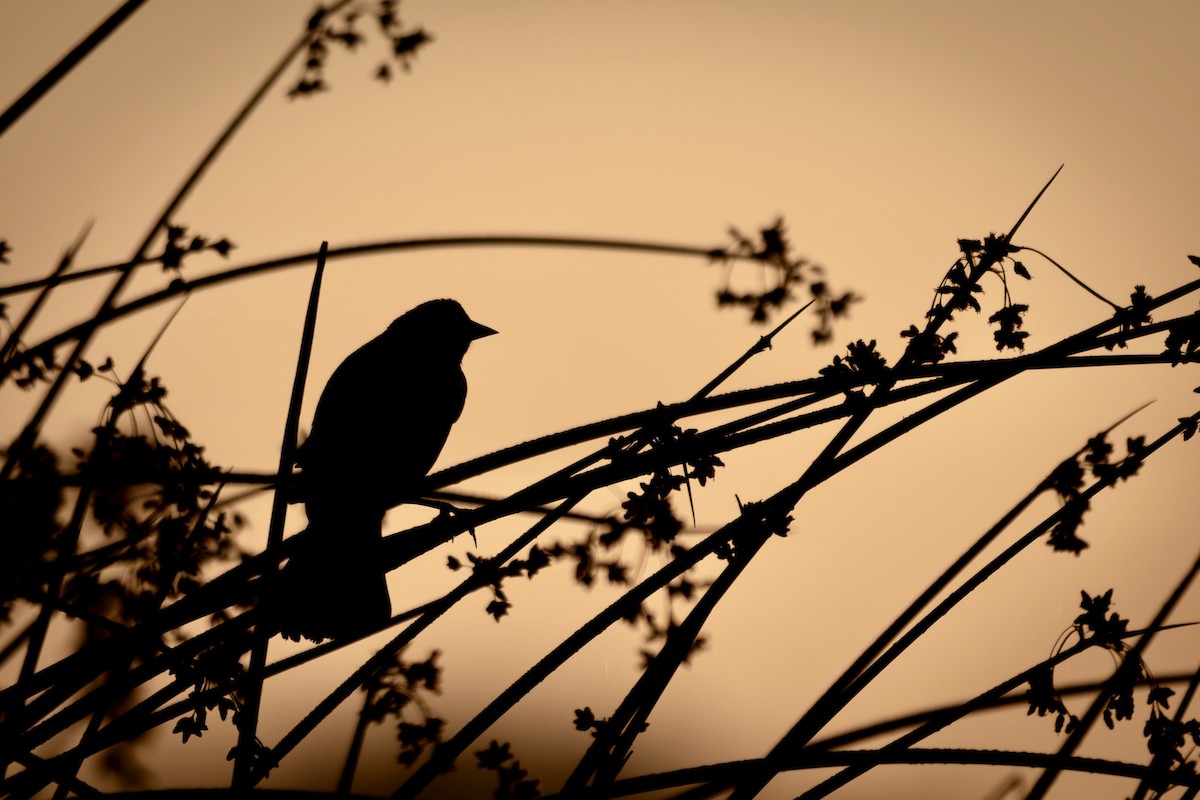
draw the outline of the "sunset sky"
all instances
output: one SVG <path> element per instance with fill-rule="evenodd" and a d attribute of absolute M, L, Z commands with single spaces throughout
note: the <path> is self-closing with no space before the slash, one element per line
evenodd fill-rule
<path fill-rule="evenodd" d="M 1122 305 L 1138 283 L 1154 296 L 1200 276 L 1186 256 L 1200 253 L 1200 70 L 1195 59 L 1200 4 L 1168 2 L 735 2 L 406 2 L 401 17 L 434 38 L 388 86 L 371 78 L 387 48 L 365 19 L 358 53 L 331 52 L 325 94 L 288 100 L 299 66 L 290 68 L 174 217 L 177 225 L 237 244 L 228 261 L 204 253 L 185 266 L 185 277 L 329 246 L 434 236 L 515 234 L 620 238 L 709 248 L 729 244 L 730 225 L 750 234 L 783 216 L 795 251 L 824 266 L 829 284 L 864 296 L 827 346 L 813 347 L 805 315 L 731 380 L 729 390 L 811 377 L 856 339 L 874 340 L 893 363 L 957 252 L 956 239 L 1006 231 L 1059 166 L 1066 164 L 1015 240 L 1046 252 L 1103 295 Z M 1156 437 L 1197 408 L 1198 371 L 1187 365 L 1024 375 L 952 411 L 815 490 L 796 510 L 792 536 L 771 542 L 712 617 L 703 651 L 667 691 L 627 769 L 632 774 L 763 755 L 850 660 L 938 573 L 1061 460 L 1135 407 L 1155 401 L 1114 435 Z M 325 279 L 302 425 L 339 360 L 422 300 L 451 296 L 500 335 L 476 343 L 463 364 L 471 391 L 438 468 L 574 425 L 688 398 L 764 332 L 713 299 L 725 272 L 701 258 L 574 249 L 466 247 L 331 260 Z M 0 236 L 12 247 L 0 286 L 43 277 L 90 221 L 79 269 L 127 260 L 191 166 L 303 29 L 313 6 L 293 0 L 149 2 L 0 140 Z M 1045 657 L 1078 612 L 1079 592 L 1113 589 L 1118 612 L 1144 626 L 1196 554 L 1196 441 L 1169 445 L 1134 479 L 1097 499 L 1081 533 L 1092 545 L 1078 559 L 1037 544 L 970 599 L 833 724 L 835 729 L 973 695 Z M 155 350 L 149 369 L 170 388 L 169 405 L 217 464 L 249 472 L 275 469 L 312 270 L 305 264 L 194 293 Z M 443 650 L 445 690 L 437 705 L 453 730 L 556 643 L 619 595 L 605 585 L 585 592 L 563 565 L 512 591 L 513 614 L 497 625 L 474 598 L 413 645 L 412 656 Z M 590 740 L 570 725 L 575 707 L 610 714 L 637 675 L 639 637 L 624 627 L 595 641 L 484 738 L 510 739 L 521 762 L 552 791 Z M 117 5 L 88 0 L 24 3 L 0 3 L 0 103 L 10 103 Z M 698 529 L 710 531 L 737 515 L 737 500 L 761 500 L 795 479 L 837 429 L 828 426 L 725 455 L 726 468 L 695 496 Z M 1014 302 L 1027 303 L 1028 349 L 1039 349 L 1112 313 L 1035 254 L 1021 254 L 1034 279 L 1013 283 Z M 267 684 L 261 739 L 271 745 L 384 640 L 386 634 Z M 1008 778 L 1006 771 L 957 768 L 879 769 L 839 797 L 985 797 Z M 164 730 L 146 742 L 153 786 L 224 785 L 232 728 L 214 724 L 204 739 L 182 746 Z M 359 702 L 355 697 L 283 764 L 266 786 L 333 789 Z M 941 744 L 1053 751 L 1053 725 L 1017 709 L 947 731 Z M 442 565 L 474 547 L 465 537 L 390 576 L 397 611 L 434 598 L 458 580 Z M 128 372 L 175 306 L 165 303 L 104 330 L 88 351 Z M 73 383 L 49 420 L 46 438 L 66 451 L 96 424 L 110 386 Z M 27 338 L 32 342 L 90 316 L 108 287 L 102 279 L 61 287 Z M 390 730 L 371 736 L 355 791 L 386 795 L 401 779 Z M 1165 633 L 1148 657 L 1156 673 L 1194 668 L 1200 633 Z M 487 495 L 511 492 L 565 463 L 568 456 L 508 468 L 464 487 Z M 985 316 L 961 315 L 959 359 L 998 357 Z M 1135 724 L 1089 736 L 1085 753 L 1109 757 L 1142 752 Z M 39 398 L 8 386 L 0 396 L 6 442 Z M 1117 796 L 1127 785 L 1113 779 L 1063 778 L 1060 797 Z M 247 549 L 264 546 L 270 502 L 248 503 Z M 521 529 L 508 522 L 480 532 L 479 552 L 496 553 Z M 781 777 L 763 796 L 789 798 L 817 779 L 802 772 Z M 169 278 L 151 264 L 131 283 L 126 299 L 162 287 Z M 616 513 L 625 494 L 615 488 L 582 504 L 593 514 Z M 733 270 L 734 288 L 756 289 L 761 276 L 747 264 Z M 1056 507 L 1047 497 L 1014 530 L 1009 542 Z M 1193 592 L 1172 621 L 1200 621 L 1200 596 Z M 906 406 L 879 412 L 865 434 L 916 410 Z M 1106 659 L 1092 654 L 1071 676 L 1108 670 Z M 552 529 L 544 543 L 584 536 L 578 525 Z M 998 282 L 982 296 L 986 316 L 1002 303 Z M 1163 310 L 1162 319 L 1196 310 L 1194 296 Z M 448 793 L 476 771 L 465 763 L 446 783 Z M 3 297 L 15 318 L 31 295 Z M 295 507 L 287 530 L 305 527 Z"/>

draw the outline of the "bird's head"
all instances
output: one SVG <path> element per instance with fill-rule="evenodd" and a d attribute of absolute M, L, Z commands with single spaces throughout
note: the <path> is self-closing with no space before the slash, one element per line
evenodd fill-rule
<path fill-rule="evenodd" d="M 427 347 L 444 348 L 448 355 L 454 354 L 461 358 L 473 340 L 496 334 L 496 330 L 471 320 L 460 304 L 452 299 L 438 299 L 421 304 L 397 318 L 389 327 L 389 333 L 401 335 L 407 340 L 421 342 Z"/>

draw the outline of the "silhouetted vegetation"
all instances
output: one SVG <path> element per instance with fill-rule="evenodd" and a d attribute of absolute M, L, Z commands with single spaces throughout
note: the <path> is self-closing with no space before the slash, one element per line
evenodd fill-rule
<path fill-rule="evenodd" d="M 851 342 L 811 379 L 720 394 L 721 385 L 795 319 L 807 318 L 814 343 L 830 342 L 858 294 L 832 288 L 821 267 L 795 254 L 781 218 L 750 235 L 734 227 L 718 246 L 526 236 L 403 240 L 308 251 L 191 280 L 185 271 L 194 258 L 227 258 L 252 231 L 196 232 L 176 218 L 178 207 L 248 114 L 267 96 L 320 103 L 328 58 L 381 45 L 380 81 L 410 68 L 431 35 L 401 20 L 398 2 L 341 2 L 310 16 L 297 41 L 199 162 L 126 264 L 77 268 L 85 233 L 46 279 L 0 288 L 0 294 L 25 298 L 19 312 L 6 310 L 1 391 L 38 392 L 39 406 L 8 435 L 0 491 L 0 618 L 5 636 L 1 657 L 19 676 L 0 692 L 5 797 L 96 793 L 78 776 L 83 763 L 99 759 L 133 783 L 138 737 L 161 728 L 188 742 L 222 723 L 238 729 L 233 789 L 258 786 L 341 703 L 357 695 L 362 707 L 338 786 L 348 794 L 370 726 L 393 725 L 399 762 L 410 769 L 394 797 L 417 797 L 454 765 L 494 773 L 496 798 L 625 797 L 669 789 L 684 797 L 753 797 L 782 771 L 837 768 L 803 797 L 823 797 L 879 765 L 941 763 L 1029 767 L 1040 771 L 1029 797 L 1041 797 L 1064 769 L 1137 778 L 1137 799 L 1200 786 L 1195 755 L 1200 725 L 1189 711 L 1200 675 L 1152 675 L 1147 651 L 1200 568 L 1196 560 L 1151 620 L 1134 623 L 1116 612 L 1121 589 L 1089 587 L 1048 658 L 963 702 L 830 737 L 822 734 L 854 698 L 963 599 L 1035 542 L 1076 558 L 1089 547 L 1079 531 L 1094 497 L 1132 478 L 1167 443 L 1196 435 L 1200 411 L 1164 431 L 1117 436 L 1128 417 L 1089 438 L 1048 471 L 870 644 L 762 758 L 627 777 L 627 758 L 682 664 L 703 654 L 708 617 L 770 539 L 792 535 L 796 508 L 808 492 L 945 412 L 1028 370 L 1192 362 L 1200 345 L 1200 312 L 1162 318 L 1165 306 L 1200 290 L 1200 279 L 1154 297 L 1138 284 L 1125 306 L 1108 301 L 1048 256 L 1016 238 L 1041 191 L 1007 232 L 957 240 L 949 269 L 931 276 L 933 300 L 903 331 Z M 688 399 L 595 422 L 500 450 L 427 476 L 463 403 L 456 365 L 476 331 L 453 345 L 453 367 L 440 372 L 414 355 L 378 386 L 369 379 L 384 368 L 370 354 L 332 379 L 311 439 L 301 448 L 297 428 L 320 282 L 318 270 L 278 470 L 240 473 L 214 464 L 168 404 L 168 387 L 148 371 L 152 343 L 128 371 L 89 348 L 97 331 L 137 310 L 272 269 L 299 267 L 362 253 L 469 245 L 607 249 L 686 256 L 727 270 L 714 300 L 774 328 Z M 554 564 L 567 565 L 581 588 L 604 582 L 624 593 L 550 650 L 469 721 L 441 717 L 439 645 L 421 634 L 463 601 L 502 624 L 511 611 L 513 582 L 535 580 Z M 641 674 L 615 709 L 568 708 L 544 725 L 580 736 L 581 757 L 562 787 L 546 787 L 520 761 L 521 743 L 488 740 L 489 728 L 590 641 L 621 623 L 643 637 Z M 745 503 L 719 528 L 684 540 L 692 489 L 720 476 L 725 453 L 824 425 L 834 431 L 821 451 L 773 495 Z M 384 630 L 393 635 L 277 743 L 258 736 L 262 682 Z M 1057 753 L 920 747 L 928 737 L 970 714 L 1018 702 L 1063 736 Z M 1110 307 L 1095 323 L 1041 349 L 1029 350 L 1024 285 L 1043 270 L 1056 269 Z M 369 612 L 327 602 L 449 543 L 466 532 L 475 544 L 446 548 L 442 563 L 460 579 L 452 590 L 398 614 L 372 598 Z M 86 447 L 57 453 L 41 440 L 46 413 L 60 397 L 85 380 L 111 383 L 112 395 Z M 502 467 L 587 444 L 592 452 L 504 497 L 465 496 L 450 487 Z M 55 335 L 28 342 L 25 334 L 50 292 L 77 279 L 94 282 L 100 309 Z M 1137 719 L 1148 751 L 1118 762 L 1079 757 L 1075 748 L 1099 719 L 1109 727 Z M 240 545 L 239 485 L 274 496 L 268 549 L 251 553 Z M 1096 686 L 1062 685 L 1055 668 L 1093 647 L 1113 654 L 1112 677 Z M 380 386 L 404 389 L 407 380 L 432 394 L 402 398 L 391 420 L 381 404 L 368 404 L 374 451 L 353 443 L 354 415 Z M 426 524 L 377 537 L 386 509 L 414 500 L 442 509 Z M 959 330 L 987 324 L 1000 356 L 976 360 L 959 357 Z M 280 630 L 314 644 L 299 654 L 268 663 L 265 643 Z M 141 269 L 166 273 L 162 288 L 132 300 L 119 298 L 130 276 Z M 604 486 L 625 498 L 616 515 L 595 517 L 575 508 Z M 1058 498 L 1057 509 L 1026 531 L 1011 531 L 1020 515 L 1043 494 Z M 908 415 L 850 445 L 874 412 L 900 402 Z M 82 631 L 72 653 L 52 657 L 46 645 L 57 625 Z M 307 503 L 310 529 L 283 539 L 288 503 Z M 494 523 L 530 513 L 537 520 L 515 538 L 501 539 Z M 19 230 L 0 240 L 0 263 L 19 257 Z M 1116 352 L 1142 339 L 1162 344 L 1157 354 Z M 733 420 L 711 425 L 702 415 L 715 410 L 737 412 Z M 737 280 L 748 267 L 764 272 L 747 290 Z M 885 745 L 853 748 L 885 732 L 895 736 Z M 67 733 L 72 741 L 53 754 L 43 746 Z M 426 426 L 427 439 L 413 447 L 414 426 Z M 882 343 L 904 347 L 891 364 Z M 979 563 L 989 545 L 1005 542 L 999 553 Z"/>

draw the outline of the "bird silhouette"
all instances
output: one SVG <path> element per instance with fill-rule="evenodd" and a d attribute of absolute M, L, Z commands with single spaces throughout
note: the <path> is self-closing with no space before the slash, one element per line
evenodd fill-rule
<path fill-rule="evenodd" d="M 387 509 L 419 498 L 420 484 L 436 460 L 464 406 L 468 387 L 460 364 L 472 341 L 497 332 L 470 319 L 458 302 L 444 298 L 423 303 L 397 318 L 386 331 L 348 356 L 331 376 L 318 402 L 310 434 L 298 452 L 297 499 L 304 501 L 309 524 L 306 536 L 279 575 L 279 590 L 272 599 L 280 632 L 289 639 L 350 639 L 375 629 L 390 619 L 391 609 L 382 560 L 381 525 Z"/>

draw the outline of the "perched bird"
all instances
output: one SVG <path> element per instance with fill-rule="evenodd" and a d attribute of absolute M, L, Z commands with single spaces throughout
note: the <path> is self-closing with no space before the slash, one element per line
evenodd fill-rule
<path fill-rule="evenodd" d="M 383 519 L 387 509 L 419 497 L 419 484 L 434 464 L 464 406 L 468 386 L 460 364 L 471 342 L 497 332 L 470 319 L 458 302 L 444 298 L 423 303 L 397 318 L 384 332 L 347 357 L 332 375 L 318 402 L 310 435 L 298 452 L 298 498 L 304 501 L 310 527 L 303 543 L 283 569 L 275 599 L 280 631 L 290 639 L 352 638 L 390 619 L 391 611 L 381 556 Z"/>

